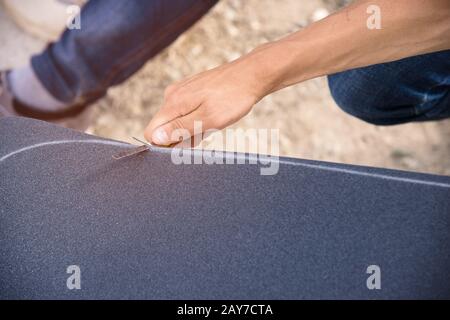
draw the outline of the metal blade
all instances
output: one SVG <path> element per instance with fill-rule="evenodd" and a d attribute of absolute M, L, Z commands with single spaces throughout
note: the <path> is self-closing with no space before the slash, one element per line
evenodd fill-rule
<path fill-rule="evenodd" d="M 134 148 L 124 151 L 117 153 L 119 154 L 113 155 L 113 158 L 117 160 L 120 159 L 132 156 L 148 150 L 150 149 L 150 146 L 148 145 L 144 145 Z"/>
<path fill-rule="evenodd" d="M 132 137 L 133 139 L 143 144 L 144 145 L 146 145 L 150 147 L 154 146 L 152 144 L 141 140 L 135 137 Z"/>

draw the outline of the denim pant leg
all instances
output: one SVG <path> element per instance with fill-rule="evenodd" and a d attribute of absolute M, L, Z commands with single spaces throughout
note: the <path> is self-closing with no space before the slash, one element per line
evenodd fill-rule
<path fill-rule="evenodd" d="M 42 53 L 33 57 L 31 61 L 32 66 L 38 77 L 49 92 L 59 100 L 72 104 L 86 103 L 97 99 L 105 94 L 108 87 L 122 82 L 134 73 L 147 61 L 175 40 L 180 34 L 191 26 L 215 4 L 218 0 L 90 0 L 83 8 L 80 14 L 81 20 L 81 29 L 66 30 L 57 42 L 49 45 Z"/>
<path fill-rule="evenodd" d="M 434 53 L 412 57 L 397 61 L 352 70 L 329 76 L 329 85 L 332 95 L 339 107 L 348 113 L 370 123 L 381 125 L 391 125 L 414 121 L 438 120 L 450 117 L 450 51 L 443 51 Z"/>

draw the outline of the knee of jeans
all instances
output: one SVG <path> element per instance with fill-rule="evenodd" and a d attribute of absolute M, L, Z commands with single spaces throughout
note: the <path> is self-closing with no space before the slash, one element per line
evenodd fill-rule
<path fill-rule="evenodd" d="M 332 75 L 328 76 L 328 81 L 330 92 L 334 100 L 340 109 L 349 114 L 359 119 L 369 123 L 378 125 L 385 124 L 382 114 L 381 114 L 377 105 L 373 103 L 371 97 L 362 93 L 363 92 L 351 88 L 347 82 L 348 79 L 342 74 Z"/>

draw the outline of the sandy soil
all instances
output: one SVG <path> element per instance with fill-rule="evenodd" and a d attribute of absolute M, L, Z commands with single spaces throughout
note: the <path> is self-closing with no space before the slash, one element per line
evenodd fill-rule
<path fill-rule="evenodd" d="M 181 37 L 169 48 L 149 62 L 135 75 L 125 83 L 109 90 L 107 96 L 94 105 L 95 121 L 88 131 L 97 135 L 131 142 L 130 135 L 142 136 L 142 130 L 161 104 L 163 90 L 170 83 L 233 59 L 261 43 L 278 38 L 311 22 L 317 9 L 322 8 L 332 11 L 343 1 L 327 0 L 285 0 L 281 1 L 265 0 L 223 0 L 207 16 Z M 325 78 L 318 78 L 273 94 L 260 102 L 249 115 L 234 126 L 241 128 L 278 128 L 280 132 L 280 151 L 282 155 L 303 158 L 401 169 L 450 175 L 450 121 L 408 124 L 400 126 L 382 127 L 370 125 L 349 116 L 337 108 L 330 96 Z M 13 67 L 26 63 L 29 56 L 43 48 L 45 43 L 22 32 L 0 9 L 0 68 Z"/>

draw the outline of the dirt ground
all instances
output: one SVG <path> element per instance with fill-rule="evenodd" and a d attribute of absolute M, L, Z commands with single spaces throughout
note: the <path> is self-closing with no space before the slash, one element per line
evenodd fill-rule
<path fill-rule="evenodd" d="M 172 46 L 150 61 L 136 74 L 125 83 L 109 90 L 107 96 L 94 105 L 95 121 L 89 129 L 89 133 L 120 140 L 131 141 L 130 136 L 142 136 L 143 129 L 161 104 L 164 88 L 172 82 L 236 58 L 261 43 L 278 38 L 311 22 L 322 8 L 331 12 L 344 1 L 328 0 L 284 0 L 280 1 L 266 0 L 222 0 L 209 14 L 175 42 Z M 419 123 L 388 127 L 373 126 L 347 115 L 337 107 L 330 96 L 325 78 L 318 78 L 275 93 L 262 100 L 249 115 L 233 126 L 237 128 L 278 128 L 280 132 L 280 153 L 285 156 L 392 168 L 450 175 L 450 121 Z M 0 6 L 0 68 L 19 66 L 25 63 L 31 54 L 40 51 L 44 45 L 43 41 L 24 33 L 8 18 Z"/>

